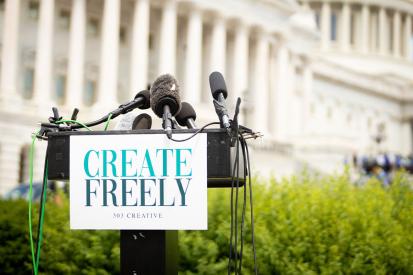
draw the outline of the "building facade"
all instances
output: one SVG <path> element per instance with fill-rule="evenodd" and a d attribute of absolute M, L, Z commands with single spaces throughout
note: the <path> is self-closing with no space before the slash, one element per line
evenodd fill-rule
<path fill-rule="evenodd" d="M 242 97 L 241 123 L 265 134 L 263 138 L 253 142 L 254 167 L 259 173 L 279 175 L 288 174 L 305 166 L 322 171 L 332 171 L 342 163 L 344 156 L 354 153 L 373 153 L 379 150 L 395 153 L 409 154 L 412 146 L 413 84 L 412 28 L 413 2 L 405 0 L 384 1 L 352 0 L 331 1 L 293 0 L 58 0 L 2 0 L 0 4 L 1 58 L 0 63 L 0 195 L 20 182 L 27 182 L 30 136 L 38 127 L 37 122 L 46 121 L 51 114 L 51 106 L 57 106 L 64 117 L 69 117 L 74 107 L 80 108 L 78 120 L 87 121 L 98 118 L 134 96 L 139 91 L 147 88 L 156 77 L 164 73 L 174 74 L 181 85 L 181 94 L 184 100 L 192 104 L 197 112 L 197 125 L 217 120 L 211 101 L 208 79 L 209 73 L 216 70 L 223 73 L 227 82 L 229 110 L 233 110 L 236 97 Z M 35 154 L 35 179 L 40 180 L 44 160 L 45 142 L 37 142 Z M 379 144 L 374 142 L 379 135 L 383 141 Z"/>

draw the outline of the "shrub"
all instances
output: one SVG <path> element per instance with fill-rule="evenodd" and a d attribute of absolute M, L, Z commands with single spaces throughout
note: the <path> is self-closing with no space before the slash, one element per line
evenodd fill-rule
<path fill-rule="evenodd" d="M 345 174 L 340 176 L 322 177 L 309 177 L 304 175 L 278 181 L 272 180 L 268 182 L 254 183 L 254 202 L 256 243 L 259 274 L 413 274 L 413 190 L 411 185 L 404 174 L 397 175 L 392 185 L 385 190 L 378 181 L 373 180 L 361 187 L 353 186 Z M 44 231 L 44 241 L 41 253 L 40 270 L 41 274 L 119 274 L 119 231 L 69 231 L 69 214 L 68 201 L 64 198 L 58 205 L 52 197 L 47 204 Z M 229 202 L 230 190 L 212 189 L 208 191 L 209 231 L 180 231 L 179 236 L 180 261 L 179 266 L 181 274 L 225 274 L 227 270 L 230 232 L 230 215 Z M 23 201 L 0 201 L 0 273 L 5 274 L 29 274 L 31 269 L 31 263 L 27 225 L 27 203 Z M 253 274 L 250 219 L 247 214 L 244 251 L 242 265 L 244 274 Z M 243 194 L 241 189 L 239 193 L 241 202 Z"/>
<path fill-rule="evenodd" d="M 254 192 L 255 231 L 259 274 L 413 274 L 413 195 L 412 186 L 403 175 L 398 175 L 390 188 L 384 189 L 378 181 L 372 180 L 362 187 L 357 187 L 350 183 L 346 175 L 319 178 L 303 176 L 277 182 L 273 180 L 264 184 L 254 184 Z M 229 235 L 229 223 L 228 190 L 209 190 L 209 230 L 201 232 L 180 232 L 181 269 L 188 274 L 224 274 L 227 268 Z M 250 232 L 248 227 L 243 263 L 244 274 L 253 274 L 253 267 Z"/>

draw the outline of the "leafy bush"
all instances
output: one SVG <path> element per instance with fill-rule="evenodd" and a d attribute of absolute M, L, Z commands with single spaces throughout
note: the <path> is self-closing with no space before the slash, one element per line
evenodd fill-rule
<path fill-rule="evenodd" d="M 69 211 L 68 200 L 60 197 L 50 199 L 46 206 L 45 219 L 39 269 L 39 274 L 119 274 L 119 231 L 89 231 L 69 230 Z M 0 246 L 0 274 L 30 274 L 32 266 L 28 228 L 28 218 L 27 203 L 23 201 L 0 201 L 0 212 L 5 214 L 0 215 L 0 242 L 5 245 Z M 34 212 L 33 216 L 36 221 L 39 213 Z M 37 229 L 37 223 L 32 226 Z M 60 203 L 55 203 L 57 198 Z"/>
<path fill-rule="evenodd" d="M 259 274 L 413 274 L 413 195 L 412 186 L 403 175 L 398 175 L 390 189 L 384 189 L 378 181 L 372 180 L 362 187 L 356 187 L 350 183 L 347 175 L 321 178 L 302 176 L 279 182 L 272 180 L 265 184 L 257 184 L 253 187 L 254 192 L 255 231 Z M 180 232 L 180 245 L 181 270 L 188 274 L 224 274 L 227 270 L 229 235 L 229 210 L 228 203 L 229 191 L 209 190 L 209 230 L 202 232 Z M 248 227 L 243 263 L 244 274 L 253 274 L 253 265 L 250 232 Z"/>
<path fill-rule="evenodd" d="M 253 185 L 254 197 L 255 227 L 258 266 L 260 274 L 413 274 L 413 191 L 412 186 L 403 174 L 398 175 L 391 187 L 384 189 L 379 182 L 373 180 L 360 188 L 351 184 L 346 174 L 332 177 L 310 177 L 303 175 L 278 182 L 274 180 Z M 41 253 L 40 270 L 41 274 L 119 274 L 119 231 L 69 231 L 68 200 L 63 198 L 58 204 L 52 197 L 47 205 L 44 233 L 44 242 Z M 225 274 L 227 270 L 229 249 L 230 215 L 229 202 L 230 190 L 212 189 L 208 191 L 209 211 L 209 231 L 183 231 L 179 233 L 180 274 Z M 0 273 L 5 274 L 30 274 L 31 263 L 27 225 L 27 204 L 23 201 L 0 201 Z M 242 266 L 244 274 L 253 274 L 253 265 L 250 220 L 247 214 L 245 233 L 245 241 Z M 240 190 L 240 200 L 243 194 Z"/>

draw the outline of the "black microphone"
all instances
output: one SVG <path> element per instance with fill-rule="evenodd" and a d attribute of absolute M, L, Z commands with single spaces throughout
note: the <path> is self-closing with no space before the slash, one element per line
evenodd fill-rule
<path fill-rule="evenodd" d="M 216 112 L 220 120 L 221 124 L 224 128 L 229 129 L 230 125 L 228 113 L 226 106 L 227 91 L 225 81 L 221 73 L 217 72 L 210 73 L 209 80 L 212 95 L 214 99 L 213 102 Z"/>
<path fill-rule="evenodd" d="M 178 124 L 182 126 L 186 126 L 188 129 L 192 129 L 197 128 L 194 121 L 196 120 L 196 113 L 194 109 L 190 104 L 186 102 L 182 102 L 180 111 L 175 117 Z"/>
<path fill-rule="evenodd" d="M 168 138 L 172 138 L 172 123 L 173 125 L 172 117 L 176 115 L 180 111 L 181 107 L 181 103 L 179 93 L 179 87 L 176 79 L 172 75 L 166 74 L 162 75 L 156 79 L 151 87 L 150 93 L 151 95 L 150 105 L 155 114 L 163 119 L 162 125 L 166 132 Z"/>
<path fill-rule="evenodd" d="M 133 101 L 126 103 L 120 105 L 117 110 L 110 112 L 112 113 L 112 117 L 115 117 L 121 114 L 125 114 L 137 108 L 142 109 L 148 109 L 150 106 L 150 95 L 149 91 L 145 90 L 138 92 Z"/>
<path fill-rule="evenodd" d="M 151 129 L 152 124 L 152 120 L 151 116 L 145 113 L 141 113 L 143 114 L 139 114 L 134 120 L 132 124 L 132 130 L 145 129 Z"/>

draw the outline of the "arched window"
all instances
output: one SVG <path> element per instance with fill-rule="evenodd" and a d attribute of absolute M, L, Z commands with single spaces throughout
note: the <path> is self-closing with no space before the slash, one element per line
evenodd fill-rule
<path fill-rule="evenodd" d="M 331 15 L 331 31 L 330 38 L 332 41 L 336 41 L 337 39 L 337 14 L 334 10 Z"/>

